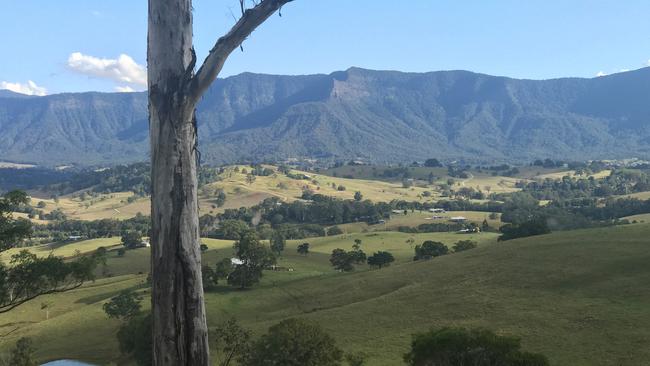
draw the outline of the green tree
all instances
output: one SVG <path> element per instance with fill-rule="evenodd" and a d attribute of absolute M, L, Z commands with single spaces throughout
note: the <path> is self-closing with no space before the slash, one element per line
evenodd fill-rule
<path fill-rule="evenodd" d="M 212 267 L 205 265 L 203 266 L 202 267 L 202 281 L 204 290 L 208 290 L 214 288 L 218 283 L 218 279 L 216 276 L 215 271 Z"/>
<path fill-rule="evenodd" d="M 230 220 L 225 220 L 220 223 L 216 233 L 219 238 L 231 240 L 238 240 L 241 236 L 241 234 L 250 230 L 250 229 L 247 223 L 241 220 L 236 220 L 228 219 Z"/>
<path fill-rule="evenodd" d="M 348 251 L 348 255 L 352 257 L 354 263 L 359 264 L 365 263 L 367 259 L 367 257 L 365 253 L 361 248 L 361 243 L 362 243 L 361 239 L 354 239 L 353 250 L 349 252 Z"/>
<path fill-rule="evenodd" d="M 490 227 L 488 222 L 487 219 L 484 219 L 481 226 L 481 231 L 485 232 L 490 230 Z"/>
<path fill-rule="evenodd" d="M 343 353 L 335 344 L 335 340 L 318 326 L 299 319 L 287 319 L 269 328 L 268 332 L 253 343 L 248 353 L 243 357 L 242 364 L 249 366 L 264 366 L 271 365 L 294 366 L 340 366 Z"/>
<path fill-rule="evenodd" d="M 140 313 L 141 307 L 140 303 L 142 299 L 140 295 L 135 292 L 126 290 L 115 296 L 103 305 L 103 309 L 109 318 L 114 318 L 122 320 L 128 320 L 134 317 Z"/>
<path fill-rule="evenodd" d="M 11 351 L 9 359 L 9 365 L 14 366 L 37 366 L 38 364 L 34 359 L 35 348 L 34 350 L 33 343 L 30 338 L 22 337 L 16 343 L 15 347 Z"/>
<path fill-rule="evenodd" d="M 226 279 L 232 270 L 232 263 L 230 258 L 224 258 L 216 264 L 214 273 L 217 279 Z"/>
<path fill-rule="evenodd" d="M 454 252 L 459 252 L 475 248 L 477 247 L 477 243 L 473 241 L 469 240 L 461 240 L 454 244 L 453 248 Z"/>
<path fill-rule="evenodd" d="M 389 265 L 395 260 L 393 255 L 389 252 L 385 251 L 378 251 L 371 256 L 367 258 L 367 263 L 372 267 L 376 267 L 381 268 Z"/>
<path fill-rule="evenodd" d="M 0 198 L 0 252 L 7 250 L 16 246 L 22 242 L 26 238 L 30 236 L 32 232 L 32 226 L 29 220 L 21 218 L 14 218 L 12 214 L 15 209 L 22 205 L 29 204 L 29 199 L 26 193 L 21 191 L 10 191 Z"/>
<path fill-rule="evenodd" d="M 256 180 L 256 179 L 255 175 L 251 174 L 248 174 L 246 177 L 246 182 L 250 185 L 252 185 Z"/>
<path fill-rule="evenodd" d="M 347 272 L 355 270 L 353 264 L 356 259 L 347 252 L 341 248 L 337 248 L 332 251 L 330 258 L 330 262 L 332 266 L 336 269 L 340 271 L 345 271 Z"/>
<path fill-rule="evenodd" d="M 360 191 L 356 191 L 354 195 L 354 200 L 357 201 L 361 201 L 363 199 L 363 195 Z"/>
<path fill-rule="evenodd" d="M 241 261 L 228 276 L 228 283 L 233 286 L 237 286 L 243 289 L 258 283 L 262 275 L 263 269 L 276 263 L 276 259 L 272 252 L 260 242 L 255 231 L 249 230 L 242 234 L 240 239 L 234 243 L 234 247 L 237 257 Z"/>
<path fill-rule="evenodd" d="M 519 339 L 511 337 L 499 336 L 488 330 L 477 329 L 471 330 L 451 328 L 444 328 L 439 330 L 432 330 L 428 332 L 414 335 L 411 345 L 411 351 L 404 356 L 405 362 L 411 366 L 427 366 L 431 365 L 450 366 L 472 365 L 477 366 L 548 366 L 548 361 L 545 356 L 521 351 Z"/>
<path fill-rule="evenodd" d="M 271 249 L 276 255 L 280 256 L 284 249 L 286 244 L 286 240 L 284 235 L 281 231 L 277 230 L 275 230 L 272 235 L 270 242 L 270 245 Z"/>
<path fill-rule="evenodd" d="M 420 245 L 416 245 L 415 249 L 415 253 L 414 260 L 428 259 L 439 256 L 443 255 L 448 254 L 449 251 L 447 246 L 443 243 L 434 241 L 427 240 Z"/>
<path fill-rule="evenodd" d="M 217 361 L 220 366 L 229 366 L 235 360 L 242 360 L 245 356 L 250 347 L 251 337 L 251 332 L 239 325 L 237 321 L 233 318 L 217 326 L 211 333 L 210 338 L 216 345 L 215 350 Z"/>
<path fill-rule="evenodd" d="M 130 356 L 134 359 L 139 366 L 148 366 L 152 365 L 152 317 L 150 313 L 145 315 L 141 314 L 132 318 L 121 326 L 117 333 L 117 337 L 120 350 L 122 354 Z"/>
<path fill-rule="evenodd" d="M 333 226 L 329 228 L 328 227 L 327 234 L 329 236 L 339 235 L 344 233 L 342 229 L 338 226 Z"/>
<path fill-rule="evenodd" d="M 0 313 L 8 312 L 24 303 L 42 295 L 63 292 L 77 288 L 88 281 L 94 280 L 94 274 L 98 261 L 95 256 L 82 256 L 71 261 L 65 261 L 60 257 L 51 256 L 40 258 L 26 249 L 16 254 L 12 255 L 8 266 L 0 262 Z"/>
<path fill-rule="evenodd" d="M 299 244 L 297 248 L 297 252 L 302 255 L 307 255 L 309 252 L 310 244 L 306 242 L 305 243 Z"/>
<path fill-rule="evenodd" d="M 425 167 L 442 167 L 442 165 L 438 160 L 434 158 L 430 158 L 425 161 L 424 164 Z"/>
<path fill-rule="evenodd" d="M 133 249 L 138 247 L 142 245 L 142 238 L 141 234 L 137 231 L 128 231 L 124 233 L 123 233 L 121 238 L 121 242 L 124 247 L 128 249 Z"/>

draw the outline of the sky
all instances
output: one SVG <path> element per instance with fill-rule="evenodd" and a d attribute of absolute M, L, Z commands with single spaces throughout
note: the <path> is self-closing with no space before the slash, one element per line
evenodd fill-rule
<path fill-rule="evenodd" d="M 517 78 L 544 79 L 563 77 L 592 77 L 650 66 L 650 0 L 412 0 L 295 0 L 283 7 L 282 16 L 275 15 L 264 24 L 243 44 L 244 52 L 235 51 L 228 61 L 220 77 L 247 72 L 279 74 L 300 74 L 329 73 L 354 66 L 371 69 L 421 72 L 458 69 Z M 146 46 L 147 0 L 0 0 L 0 88 L 36 95 L 87 91 L 124 92 L 145 90 L 146 85 Z M 238 0 L 194 0 L 194 39 L 198 60 L 203 60 L 218 37 L 233 26 L 238 10 Z"/>

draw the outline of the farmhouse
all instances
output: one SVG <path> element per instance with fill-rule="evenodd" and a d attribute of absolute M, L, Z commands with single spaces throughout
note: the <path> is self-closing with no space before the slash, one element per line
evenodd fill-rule
<path fill-rule="evenodd" d="M 450 218 L 450 221 L 457 222 L 463 222 L 468 221 L 466 220 L 468 219 L 463 216 L 454 216 Z"/>

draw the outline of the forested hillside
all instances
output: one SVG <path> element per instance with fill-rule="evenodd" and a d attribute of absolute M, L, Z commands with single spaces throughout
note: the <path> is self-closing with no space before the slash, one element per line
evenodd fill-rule
<path fill-rule="evenodd" d="M 373 162 L 408 162 L 433 156 L 443 160 L 463 159 L 476 162 L 497 161 L 529 161 L 535 158 L 557 158 L 575 160 L 650 156 L 650 68 L 591 79 L 571 78 L 539 81 L 510 79 L 460 71 L 409 73 L 352 69 L 327 75 L 277 76 L 247 73 L 219 80 L 206 95 L 198 110 L 202 158 L 206 163 L 225 163 L 237 161 L 279 160 L 304 157 L 328 160 L 359 158 Z M 104 93 L 61 94 L 42 97 L 21 97 L 4 91 L 0 96 L 0 159 L 45 164 L 88 164 L 139 161 L 147 158 L 148 146 L 146 96 L 142 93 L 118 94 Z"/>

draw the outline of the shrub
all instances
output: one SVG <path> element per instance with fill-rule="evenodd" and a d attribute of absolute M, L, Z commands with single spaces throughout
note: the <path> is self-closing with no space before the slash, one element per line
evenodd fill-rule
<path fill-rule="evenodd" d="M 147 366 L 152 365 L 152 318 L 150 313 L 146 315 L 135 317 L 125 324 L 118 330 L 117 335 L 120 350 L 123 354 L 132 356 L 138 365 L 143 366 Z"/>
<path fill-rule="evenodd" d="M 287 319 L 271 327 L 268 332 L 253 343 L 248 353 L 244 354 L 241 364 L 252 366 L 280 365 L 287 366 L 337 366 L 341 363 L 343 352 L 336 346 L 334 338 L 324 332 L 320 326 L 297 319 Z"/>
<path fill-rule="evenodd" d="M 472 249 L 477 247 L 477 243 L 473 241 L 469 240 L 461 240 L 463 241 L 458 241 L 453 247 L 454 252 L 458 252 L 467 250 Z"/>
<path fill-rule="evenodd" d="M 448 254 L 448 250 L 447 246 L 443 243 L 434 241 L 427 240 L 420 245 L 416 245 L 415 249 L 415 253 L 414 260 L 427 259 L 443 255 Z"/>
<path fill-rule="evenodd" d="M 340 227 L 336 226 L 331 226 L 333 227 L 328 228 L 327 233 L 328 236 L 339 235 L 344 233 L 342 229 Z"/>
<path fill-rule="evenodd" d="M 471 330 L 451 328 L 445 328 L 438 330 L 432 330 L 426 333 L 416 334 L 413 338 L 410 352 L 405 355 L 404 359 L 407 364 L 413 366 L 444 365 L 452 366 L 457 365 L 490 366 L 494 365 L 505 366 L 548 366 L 548 361 L 545 356 L 521 351 L 519 339 L 511 337 L 499 336 L 488 330 Z"/>

